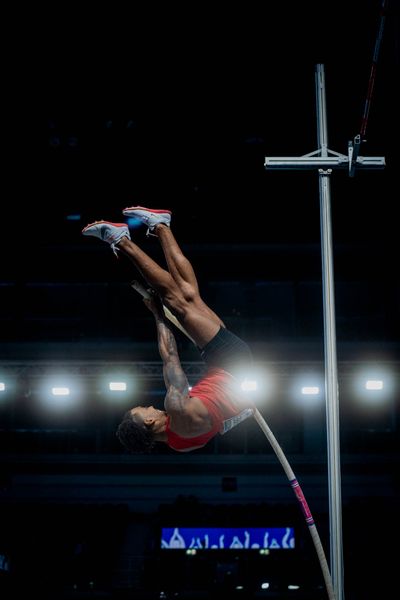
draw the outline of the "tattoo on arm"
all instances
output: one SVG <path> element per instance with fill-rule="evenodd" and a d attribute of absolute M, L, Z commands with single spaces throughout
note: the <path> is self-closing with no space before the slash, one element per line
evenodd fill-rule
<path fill-rule="evenodd" d="M 156 320 L 158 339 L 158 343 L 160 355 L 163 361 L 163 371 L 164 379 L 167 389 L 167 394 L 165 402 L 166 410 L 183 410 L 183 405 L 186 398 L 189 386 L 186 376 L 181 365 L 177 349 L 175 338 L 169 326 L 161 316 L 157 316 Z"/>

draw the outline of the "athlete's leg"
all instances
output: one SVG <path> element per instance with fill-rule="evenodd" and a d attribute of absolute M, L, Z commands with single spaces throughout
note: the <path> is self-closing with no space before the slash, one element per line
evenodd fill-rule
<path fill-rule="evenodd" d="M 154 227 L 154 232 L 159 240 L 165 256 L 169 271 L 180 289 L 186 301 L 195 304 L 197 309 L 201 311 L 220 326 L 224 326 L 222 320 L 206 304 L 202 299 L 199 292 L 199 288 L 194 270 L 190 262 L 184 254 L 178 244 L 170 227 L 161 224 Z"/>
<path fill-rule="evenodd" d="M 133 242 L 124 236 L 115 246 L 136 266 L 146 281 L 160 296 L 163 303 L 177 318 L 199 348 L 203 348 L 218 332 L 222 322 L 212 312 L 212 319 L 209 313 L 211 312 L 198 295 L 191 300 L 187 300 L 176 282 L 170 273 L 162 268 Z"/>
<path fill-rule="evenodd" d="M 158 238 L 165 256 L 169 271 L 177 283 L 183 287 L 186 283 L 191 289 L 192 293 L 199 293 L 199 290 L 196 276 L 193 268 L 190 262 L 183 253 L 174 236 L 170 227 L 161 224 L 155 227 L 154 233 Z"/>
<path fill-rule="evenodd" d="M 163 300 L 169 303 L 176 303 L 181 293 L 175 281 L 170 273 L 159 265 L 136 244 L 126 237 L 123 237 L 116 245 L 119 250 L 134 264 L 149 286 L 157 292 Z"/>
<path fill-rule="evenodd" d="M 188 300 L 175 280 L 170 273 L 161 267 L 132 241 L 126 224 L 103 221 L 97 221 L 86 226 L 82 231 L 83 235 L 93 236 L 110 244 L 114 252 L 120 251 L 135 265 L 146 281 L 148 285 L 158 293 L 163 303 L 174 315 L 178 319 L 194 341 L 201 348 L 211 340 L 220 328 L 219 320 L 210 317 L 207 308 L 197 293 L 192 299 Z"/>
<path fill-rule="evenodd" d="M 148 227 L 148 232 L 159 238 L 167 263 L 169 271 L 171 275 L 177 284 L 185 300 L 189 303 L 204 315 L 215 322 L 219 327 L 224 325 L 220 318 L 206 305 L 200 296 L 197 280 L 192 265 L 184 255 L 176 240 L 170 229 L 171 215 L 171 211 L 159 209 L 152 209 L 140 206 L 127 207 L 122 211 L 124 215 L 138 219 Z"/>

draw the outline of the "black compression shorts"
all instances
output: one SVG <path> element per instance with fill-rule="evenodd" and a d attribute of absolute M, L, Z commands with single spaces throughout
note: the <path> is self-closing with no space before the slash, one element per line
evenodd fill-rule
<path fill-rule="evenodd" d="M 221 368 L 229 372 L 236 371 L 238 367 L 243 367 L 252 364 L 253 360 L 252 354 L 248 345 L 241 339 L 230 331 L 223 327 L 221 327 L 218 333 L 206 345 L 201 351 L 201 356 L 208 367 Z"/>

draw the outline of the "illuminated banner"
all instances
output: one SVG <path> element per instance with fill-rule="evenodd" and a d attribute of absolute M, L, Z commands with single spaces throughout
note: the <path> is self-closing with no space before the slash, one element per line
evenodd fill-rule
<path fill-rule="evenodd" d="M 290 527 L 282 527 L 274 528 L 268 527 L 246 528 L 193 528 L 178 527 L 174 528 L 162 528 L 161 548 L 164 549 L 232 549 L 236 550 L 247 549 L 294 549 L 295 545 L 294 529 Z"/>

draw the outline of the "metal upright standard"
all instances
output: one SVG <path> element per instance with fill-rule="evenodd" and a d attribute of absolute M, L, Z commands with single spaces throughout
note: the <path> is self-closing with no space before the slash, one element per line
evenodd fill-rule
<path fill-rule="evenodd" d="M 264 163 L 265 169 L 280 169 L 284 170 L 303 169 L 317 169 L 319 178 L 320 210 L 324 318 L 325 385 L 327 434 L 330 539 L 330 562 L 332 579 L 336 600 L 344 600 L 343 581 L 342 515 L 341 508 L 341 482 L 340 459 L 339 413 L 335 319 L 334 284 L 330 195 L 330 176 L 333 170 L 339 168 L 347 168 L 351 177 L 357 169 L 379 169 L 385 166 L 385 157 L 363 157 L 359 155 L 358 135 L 355 141 L 355 148 L 349 143 L 348 156 L 329 150 L 328 146 L 324 65 L 316 65 L 316 76 L 317 126 L 318 150 L 299 157 L 266 157 Z"/>

